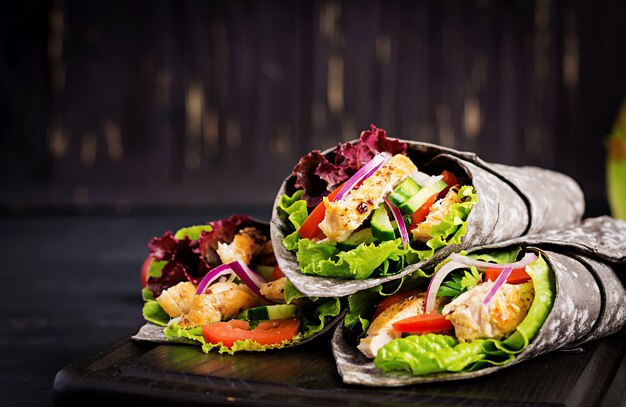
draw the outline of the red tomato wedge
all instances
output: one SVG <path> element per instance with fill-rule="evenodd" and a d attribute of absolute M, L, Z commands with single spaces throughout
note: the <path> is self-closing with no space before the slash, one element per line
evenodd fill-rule
<path fill-rule="evenodd" d="M 237 340 L 243 341 L 249 339 L 263 345 L 269 345 L 278 344 L 286 340 L 290 340 L 297 334 L 300 322 L 296 317 L 291 319 L 269 320 L 260 322 L 256 328 L 249 330 L 249 322 L 235 319 L 225 322 L 218 322 L 202 326 L 203 336 L 208 343 L 216 344 L 221 343 L 225 346 L 232 347 Z"/>
<path fill-rule="evenodd" d="M 525 268 L 520 268 L 518 269 L 514 269 L 509 276 L 506 281 L 506 283 L 513 284 L 519 284 L 527 282 L 532 278 L 526 273 Z M 487 268 L 485 271 L 485 280 L 495 281 L 500 274 L 503 270 L 492 268 Z"/>
<path fill-rule="evenodd" d="M 446 195 L 450 188 L 458 182 L 456 176 L 450 172 L 445 170 L 440 174 L 443 176 L 442 180 L 449 186 L 437 194 L 435 194 L 428 199 L 419 209 L 412 214 L 412 222 L 409 227 L 409 231 L 413 229 L 420 223 L 424 221 L 430 210 L 432 206 L 438 198 L 442 198 Z"/>
<path fill-rule="evenodd" d="M 436 313 L 428 313 L 417 315 L 403 319 L 392 324 L 394 330 L 398 332 L 420 333 L 421 334 L 426 333 L 447 331 L 453 329 L 453 325 L 449 320 L 445 319 L 444 315 Z"/>
<path fill-rule="evenodd" d="M 439 194 L 435 194 L 429 198 L 417 211 L 412 214 L 412 222 L 410 226 L 409 225 L 409 230 L 415 229 L 419 223 L 423 222 L 426 217 L 432 206 L 438 198 Z"/>
<path fill-rule="evenodd" d="M 325 206 L 323 201 L 316 206 L 303 223 L 300 227 L 298 231 L 299 235 L 303 238 L 311 239 L 314 238 L 324 238 L 323 232 L 319 228 L 319 223 L 321 223 L 325 216 Z M 332 201 L 336 196 L 339 192 L 343 184 L 342 184 L 328 195 L 328 199 Z"/>
<path fill-rule="evenodd" d="M 372 317 L 372 321 L 386 309 L 392 305 L 408 298 L 417 293 L 417 291 L 413 290 L 408 290 L 410 291 L 398 292 L 393 294 L 387 297 L 381 302 L 377 306 L 376 310 Z"/>
<path fill-rule="evenodd" d="M 144 261 L 143 261 L 140 272 L 140 280 L 142 288 L 146 287 L 147 283 L 148 276 L 147 274 L 152 260 L 152 256 L 148 255 Z"/>
<path fill-rule="evenodd" d="M 274 281 L 284 277 L 284 275 L 279 267 L 280 266 L 275 266 L 272 273 L 272 281 Z"/>

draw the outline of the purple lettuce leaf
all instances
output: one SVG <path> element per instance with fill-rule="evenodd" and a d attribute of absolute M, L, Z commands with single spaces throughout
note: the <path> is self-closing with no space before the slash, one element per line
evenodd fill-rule
<path fill-rule="evenodd" d="M 340 143 L 324 157 L 319 150 L 315 150 L 302 157 L 292 171 L 292 175 L 296 177 L 295 188 L 304 190 L 303 198 L 307 203 L 307 207 L 311 209 L 321 202 L 323 198 L 352 176 L 359 169 L 373 158 L 378 152 L 387 152 L 393 155 L 406 153 L 407 145 L 397 139 L 388 139 L 385 131 L 372 124 L 371 129 L 362 132 L 357 143 Z"/>

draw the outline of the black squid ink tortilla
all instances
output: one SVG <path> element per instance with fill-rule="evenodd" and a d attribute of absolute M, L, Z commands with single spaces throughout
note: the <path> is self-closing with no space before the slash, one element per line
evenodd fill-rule
<path fill-rule="evenodd" d="M 313 299 L 303 296 L 282 274 L 277 265 L 269 235 L 269 224 L 243 215 L 234 215 L 229 218 L 181 228 L 174 233 L 168 232 L 149 241 L 150 260 L 146 284 L 142 291 L 144 303 L 142 312 L 146 322 L 132 338 L 134 340 L 161 343 L 176 343 L 200 346 L 205 354 L 214 349 L 221 353 L 233 353 L 239 351 L 262 351 L 299 345 L 311 341 L 327 332 L 342 318 L 342 302 L 336 298 Z"/>
<path fill-rule="evenodd" d="M 467 379 L 487 375 L 545 353 L 566 348 L 572 348 L 620 331 L 626 324 L 626 293 L 623 274 L 626 264 L 626 222 L 604 216 L 585 220 L 581 225 L 532 235 L 471 249 L 462 254 L 476 259 L 493 261 L 510 253 L 534 253 L 547 264 L 542 273 L 538 259 L 531 274 L 535 296 L 530 310 L 512 333 L 500 339 L 471 339 L 462 343 L 454 338 L 459 335 L 456 324 L 448 333 L 406 334 L 379 347 L 374 358 L 366 355 L 368 348 L 363 346 L 372 310 L 371 304 L 380 300 L 382 293 L 389 294 L 419 279 L 411 276 L 401 283 L 393 282 L 354 294 L 349 299 L 350 308 L 343 324 L 338 324 L 334 332 L 332 346 L 339 374 L 345 383 L 369 386 L 402 386 L 420 383 Z M 451 283 L 439 288 L 437 297 L 448 295 L 445 290 L 471 285 L 473 270 L 468 269 Z M 420 290 L 424 288 L 423 281 L 433 280 L 437 274 L 428 269 L 422 276 Z M 439 311 L 445 315 L 448 305 L 444 305 Z M 447 263 L 455 262 L 455 254 L 450 256 Z M 476 288 L 472 287 L 458 298 Z M 445 263 L 438 271 L 444 271 Z"/>
<path fill-rule="evenodd" d="M 557 228 L 579 224 L 584 210 L 584 196 L 578 184 L 568 176 L 554 171 L 530 166 L 517 167 L 485 162 L 474 154 L 423 142 L 387 138 L 385 131 L 372 126 L 371 130 L 363 132 L 359 139 L 322 151 L 315 150 L 304 156 L 281 185 L 275 199 L 270 226 L 270 231 L 278 264 L 293 285 L 305 295 L 315 297 L 340 297 L 398 279 L 437 262 L 453 252 Z M 340 216 L 329 220 L 329 205 L 340 206 L 330 198 L 355 179 L 359 173 L 380 155 L 386 157 L 374 172 L 370 172 L 349 192 L 344 193 L 342 202 L 349 200 L 398 156 L 405 155 L 418 170 L 405 178 L 397 177 L 395 187 L 385 189 L 380 201 L 364 200 L 355 208 L 342 209 L 355 211 L 366 210 L 367 218 L 355 229 L 349 230 L 356 223 L 345 221 L 342 226 Z M 415 217 L 424 207 L 417 210 L 409 205 L 422 192 L 443 181 L 445 173 L 452 174 L 455 184 L 443 190 L 420 223 Z M 310 238 L 303 238 L 302 229 L 320 205 L 326 206 L 324 226 L 338 237 L 335 241 L 323 233 Z M 410 178 L 423 183 L 419 192 L 402 190 L 401 183 Z M 393 230 L 389 232 L 373 221 L 380 207 L 386 208 L 381 220 L 392 224 Z M 391 198 L 398 192 L 405 193 L 408 198 L 395 209 Z M 402 223 L 408 231 L 408 241 L 403 234 Z M 446 201 L 452 192 L 456 193 L 454 200 Z M 427 224 L 426 232 L 414 233 Z M 407 213 L 401 211 L 403 203 L 409 208 Z"/>

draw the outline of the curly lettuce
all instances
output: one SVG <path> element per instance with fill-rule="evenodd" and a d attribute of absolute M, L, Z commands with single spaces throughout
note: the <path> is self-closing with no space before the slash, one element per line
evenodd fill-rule
<path fill-rule="evenodd" d="M 435 251 L 447 245 L 460 243 L 467 230 L 466 220 L 472 207 L 478 200 L 473 186 L 462 186 L 458 193 L 461 202 L 453 204 L 449 215 L 431 228 L 430 234 L 431 238 L 425 243 L 426 249 L 417 249 L 402 243 L 401 239 L 371 243 L 361 243 L 355 248 L 346 250 L 341 244 L 328 240 L 317 242 L 300 238 L 297 231 L 308 216 L 306 201 L 302 199 L 304 191 L 298 190 L 292 196 L 284 195 L 279 200 L 278 207 L 287 216 L 292 228 L 289 234 L 283 240 L 284 247 L 295 253 L 301 272 L 305 274 L 327 277 L 354 279 L 362 279 L 374 276 L 382 276 L 394 274 L 407 265 L 416 263 L 432 257 Z"/>
<path fill-rule="evenodd" d="M 554 282 L 549 266 L 541 256 L 526 268 L 527 273 L 531 276 L 535 291 L 535 298 L 525 318 L 520 324 L 512 335 L 503 340 L 485 339 L 479 339 L 464 343 L 459 343 L 453 336 L 434 334 L 420 335 L 413 335 L 403 338 L 394 339 L 380 349 L 374 361 L 375 366 L 386 372 L 396 371 L 407 372 L 413 375 L 421 375 L 442 372 L 463 372 L 475 370 L 490 366 L 506 364 L 512 361 L 518 354 L 524 350 L 536 335 L 551 311 L 555 293 Z"/>

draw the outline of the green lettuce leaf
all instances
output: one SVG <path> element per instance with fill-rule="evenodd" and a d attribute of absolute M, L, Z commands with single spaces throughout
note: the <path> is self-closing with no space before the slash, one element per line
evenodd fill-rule
<path fill-rule="evenodd" d="M 431 334 L 423 335 L 412 335 L 394 340 L 382 347 L 374 360 L 374 365 L 386 372 L 395 371 L 409 372 L 414 375 L 419 375 L 440 372 L 450 372 L 471 371 L 494 365 L 500 365 L 511 362 L 519 352 L 524 350 L 537 334 L 551 310 L 554 299 L 555 287 L 551 272 L 545 260 L 541 257 L 526 268 L 532 279 L 535 291 L 535 297 L 527 315 L 513 334 L 504 340 L 482 339 L 475 340 L 465 343 L 459 343 L 451 336 Z"/>
<path fill-rule="evenodd" d="M 196 240 L 200 239 L 202 232 L 208 232 L 214 229 L 212 226 L 207 224 L 208 225 L 199 225 L 187 227 L 183 227 L 176 232 L 174 236 L 175 239 L 183 239 L 186 237 L 192 240 Z"/>
<path fill-rule="evenodd" d="M 363 279 L 369 277 L 378 269 L 380 275 L 384 275 L 389 269 L 388 260 L 400 264 L 408 254 L 414 252 L 414 249 L 404 245 L 400 239 L 378 243 L 362 244 L 349 251 L 341 251 L 333 241 L 315 242 L 308 239 L 300 239 L 297 245 L 296 257 L 303 274 L 310 274 L 320 276 L 354 279 Z"/>
<path fill-rule="evenodd" d="M 301 198 L 303 191 L 296 191 L 293 196 L 283 195 L 279 201 L 278 207 L 288 216 L 294 231 L 283 239 L 283 247 L 295 252 L 301 273 L 320 276 L 353 279 L 362 279 L 374 276 L 383 276 L 396 273 L 408 265 L 430 258 L 436 250 L 450 244 L 458 244 L 467 231 L 466 219 L 472 207 L 478 201 L 473 186 L 462 186 L 458 194 L 461 202 L 452 205 L 450 214 L 439 223 L 431 228 L 431 237 L 426 243 L 427 249 L 417 249 L 403 245 L 401 239 L 390 240 L 377 243 L 363 243 L 350 250 L 345 250 L 334 242 L 328 241 L 315 242 L 308 239 L 301 239 L 297 231 L 308 215 L 306 202 Z"/>
<path fill-rule="evenodd" d="M 165 326 L 170 320 L 170 316 L 163 310 L 157 301 L 152 300 L 145 301 L 142 309 L 142 313 L 145 320 L 161 326 Z"/>

